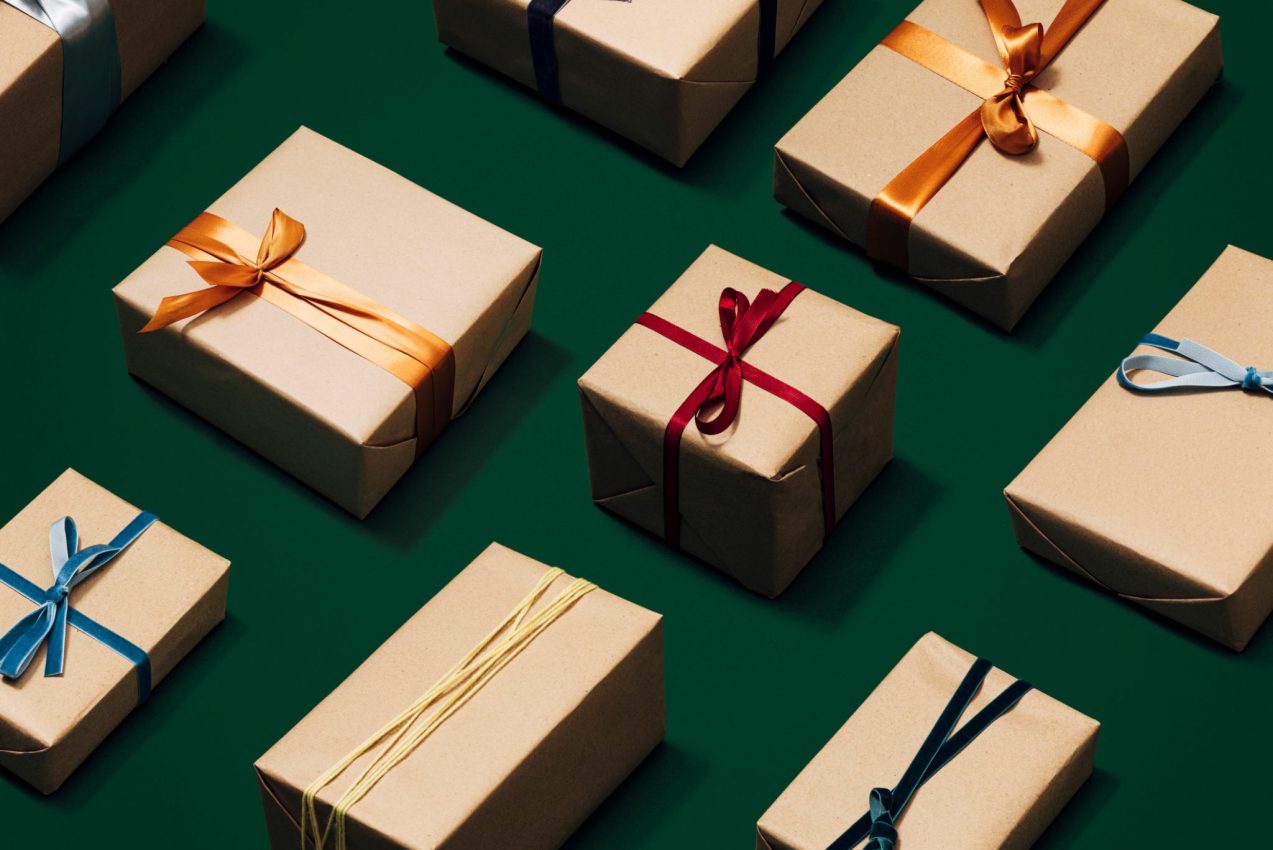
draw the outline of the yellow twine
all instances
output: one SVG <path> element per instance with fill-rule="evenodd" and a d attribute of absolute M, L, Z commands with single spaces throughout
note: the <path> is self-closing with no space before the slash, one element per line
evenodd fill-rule
<path fill-rule="evenodd" d="M 367 795 L 384 776 L 413 753 L 430 735 L 467 702 L 534 639 L 557 620 L 577 601 L 596 587 L 590 582 L 577 578 L 555 599 L 532 617 L 529 613 L 563 571 L 554 567 L 546 571 L 534 588 L 506 618 L 456 665 L 412 705 L 384 726 L 319 777 L 303 792 L 300 813 L 301 850 L 306 850 L 309 830 L 313 832 L 315 850 L 322 850 L 334 831 L 335 850 L 347 850 L 347 816 L 350 809 Z M 345 793 L 335 803 L 325 823 L 320 829 L 316 806 L 317 794 L 342 774 L 359 759 L 385 742 L 389 742 Z M 438 709 L 415 729 L 419 720 L 434 705 Z"/>

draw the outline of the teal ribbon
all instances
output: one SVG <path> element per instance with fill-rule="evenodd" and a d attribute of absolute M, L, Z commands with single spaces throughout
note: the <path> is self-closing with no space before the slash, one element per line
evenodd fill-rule
<path fill-rule="evenodd" d="M 0 0 L 21 11 L 55 31 L 61 40 L 64 54 L 62 115 L 58 164 L 63 163 L 86 144 L 105 124 L 121 101 L 120 59 L 113 11 L 109 0 Z"/>
<path fill-rule="evenodd" d="M 23 617 L 0 638 L 0 677 L 15 681 L 25 673 L 39 648 L 47 643 L 45 676 L 61 676 L 65 667 L 66 635 L 68 626 L 88 635 L 128 660 L 137 670 L 139 702 L 144 701 L 150 692 L 152 675 L 149 658 L 142 649 L 71 607 L 69 599 L 72 590 L 90 576 L 108 565 L 157 521 L 154 515 L 143 511 L 107 544 L 97 544 L 80 550 L 77 529 L 73 519 L 65 516 L 50 527 L 50 547 L 54 582 L 47 588 L 41 588 L 6 566 L 0 563 L 0 582 L 36 603 L 37 607 Z"/>
<path fill-rule="evenodd" d="M 1166 357 L 1159 355 L 1134 355 L 1122 360 L 1117 375 L 1117 381 L 1125 388 L 1142 394 L 1175 390 L 1239 388 L 1250 391 L 1263 391 L 1273 394 L 1273 371 L 1262 371 L 1252 367 L 1245 367 L 1205 346 L 1187 339 L 1178 341 L 1158 334 L 1148 334 L 1139 343 L 1175 354 L 1179 357 Z M 1150 383 L 1139 383 L 1132 381 L 1129 373 L 1134 371 L 1152 371 L 1167 375 L 1167 379 Z"/>
<path fill-rule="evenodd" d="M 895 850 L 899 842 L 896 821 L 920 787 L 952 760 L 997 720 L 1012 709 L 1033 687 L 1027 682 L 1015 681 L 959 729 L 958 723 L 993 668 L 989 661 L 978 658 L 951 698 L 914 758 L 894 788 L 875 788 L 870 793 L 868 810 L 830 845 L 826 850 L 851 850 L 867 839 L 865 850 Z"/>

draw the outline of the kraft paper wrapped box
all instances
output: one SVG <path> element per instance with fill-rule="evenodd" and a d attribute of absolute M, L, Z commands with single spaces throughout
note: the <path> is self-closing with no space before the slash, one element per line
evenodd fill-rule
<path fill-rule="evenodd" d="M 726 572 L 752 590 L 771 597 L 780 595 L 821 547 L 831 528 L 891 459 L 899 329 L 809 290 L 801 290 L 764 334 L 741 353 L 745 378 L 740 385 L 736 419 L 723 434 L 702 433 L 690 420 L 678 442 L 667 448 L 669 425 L 725 354 L 719 306 L 723 291 L 732 287 L 754 301 L 762 290 L 783 293 L 798 285 L 716 247 L 710 247 L 652 307 L 647 315 L 625 333 L 579 381 L 594 502 Z M 649 325 L 660 320 L 693 336 L 704 349 L 695 351 Z"/>
<path fill-rule="evenodd" d="M 1018 542 L 1028 550 L 1146 608 L 1184 624 L 1238 651 L 1244 648 L 1273 608 L 1273 530 L 1267 521 L 1273 506 L 1273 461 L 1266 451 L 1273 405 L 1266 391 L 1244 392 L 1238 387 L 1143 394 L 1120 387 L 1116 375 L 1110 377 L 1005 490 Z M 1273 291 L 1273 262 L 1230 247 L 1154 330 L 1173 340 L 1189 339 L 1242 364 L 1273 370 L 1273 341 L 1268 332 L 1273 310 L 1265 308 Z M 1162 376 L 1132 374 L 1130 380 L 1149 385 Z M 1142 345 L 1136 355 L 1163 352 Z"/>
<path fill-rule="evenodd" d="M 246 294 L 153 332 L 139 333 L 169 296 L 212 289 L 187 262 L 211 257 L 165 245 L 114 289 L 129 370 L 362 519 L 368 514 L 446 423 L 463 412 L 530 328 L 541 250 L 312 131 L 301 129 L 216 202 L 174 242 L 201 226 L 222 227 L 222 219 L 239 234 L 238 265 L 224 274 L 245 274 L 250 285 L 259 241 L 289 233 L 274 209 L 304 226 L 304 241 L 290 258 L 271 273 L 307 292 L 324 285 L 338 296 L 336 309 L 319 296 L 306 302 L 267 282 L 257 298 Z M 393 324 L 372 326 L 376 339 L 341 322 L 366 327 L 364 311 L 390 315 Z M 400 341 L 405 333 L 411 346 L 429 346 L 429 359 Z"/>
<path fill-rule="evenodd" d="M 1025 111 L 1037 125 L 1038 145 L 1020 155 L 1008 155 L 985 138 L 975 114 L 980 102 L 1007 90 L 1005 62 L 996 46 L 983 4 L 974 0 L 924 0 L 882 44 L 874 49 L 776 145 L 774 192 L 780 202 L 892 265 L 904 267 L 912 277 L 1007 330 L 1012 328 L 1094 227 L 1129 179 L 1136 176 L 1222 73 L 1219 19 L 1179 0 L 1106 0 L 1025 91 Z M 893 180 L 970 115 L 975 150 L 902 231 L 889 227 L 891 203 L 917 186 L 898 187 Z M 1046 34 L 1063 5 L 1062 0 L 1016 0 L 1022 23 L 1042 23 Z M 948 77 L 919 63 L 944 60 L 956 71 Z"/>
<path fill-rule="evenodd" d="M 899 846 L 911 850 L 1024 850 L 1035 842 L 1091 774 L 1100 724 L 1036 689 L 1029 689 L 1012 708 L 1001 714 L 948 763 L 920 785 L 893 823 Z M 762 816 L 757 825 L 757 850 L 828 850 L 867 809 L 873 788 L 895 789 L 974 663 L 974 656 L 929 632 L 906 655 Z M 1015 686 L 1013 677 L 992 667 L 962 716 L 958 729 L 971 725 L 982 710 L 994 711 L 992 703 Z M 867 842 L 850 843 L 848 838 L 834 850 L 861 850 Z"/>
<path fill-rule="evenodd" d="M 73 150 L 62 149 L 65 49 L 56 31 L 17 7 L 35 5 L 33 0 L 0 0 L 0 221 L 8 217 Z M 119 98 L 130 95 L 204 22 L 205 0 L 108 0 L 113 17 L 118 60 Z M 99 79 L 104 72 L 85 71 Z"/>
<path fill-rule="evenodd" d="M 498 847 L 543 850 L 558 848 L 664 737 L 662 617 L 494 543 L 444 588 L 256 763 L 271 847 L 290 850 L 301 845 L 300 825 L 308 825 L 309 847 L 333 847 L 323 828 L 338 800 L 348 804 L 345 824 L 349 850 L 487 850 Z M 394 761 L 364 795 L 348 796 L 373 766 Z M 309 789 L 318 825 L 303 814 Z M 415 739 L 398 751 L 396 741 Z"/>
<path fill-rule="evenodd" d="M 112 542 L 128 528 L 143 529 L 121 552 L 71 587 L 65 598 L 69 607 L 62 674 L 44 675 L 55 634 L 44 640 L 23 673 L 8 679 L 8 655 L 1 660 L 7 675 L 0 683 L 0 764 L 45 793 L 53 793 L 195 645 L 225 618 L 229 562 L 157 520 L 146 527 L 137 508 L 69 469 L 0 529 L 0 637 L 10 632 L 42 605 L 30 596 L 55 588 L 53 547 L 64 546 L 63 554 L 73 557 L 78 547 L 67 541 L 63 519 L 70 516 L 78 533 L 79 551 Z"/>
<path fill-rule="evenodd" d="M 435 0 L 434 9 L 440 41 L 592 119 L 679 166 L 683 166 L 821 4 L 819 0 L 581 0 Z"/>

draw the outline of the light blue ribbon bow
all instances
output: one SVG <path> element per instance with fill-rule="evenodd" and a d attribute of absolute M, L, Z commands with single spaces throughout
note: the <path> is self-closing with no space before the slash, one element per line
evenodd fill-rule
<path fill-rule="evenodd" d="M 1187 339 L 1177 341 L 1158 334 L 1148 334 L 1139 343 L 1179 355 L 1175 358 L 1158 355 L 1134 355 L 1122 360 L 1116 377 L 1121 386 L 1133 391 L 1146 393 L 1185 389 L 1216 389 L 1239 388 L 1252 391 L 1263 391 L 1273 394 L 1273 371 L 1261 371 L 1253 367 L 1244 367 L 1205 346 Z M 1129 373 L 1142 370 L 1158 372 L 1172 377 L 1151 383 L 1136 383 L 1131 380 Z"/>
<path fill-rule="evenodd" d="M 102 128 L 121 101 L 121 83 L 120 60 L 114 16 L 109 0 L 1 0 L 57 32 L 63 47 L 63 89 L 61 135 L 58 163 L 64 163 Z"/>
<path fill-rule="evenodd" d="M 66 517 L 54 522 L 50 529 L 50 545 L 54 583 L 45 590 L 0 563 L 0 584 L 7 585 L 37 604 L 36 608 L 22 618 L 0 638 L 0 676 L 15 681 L 25 673 L 38 649 L 47 642 L 45 676 L 61 676 L 65 662 L 66 633 L 68 625 L 92 637 L 133 663 L 138 673 L 139 703 L 148 696 L 151 684 L 150 662 L 144 651 L 71 607 L 69 601 L 71 591 L 91 575 L 105 567 L 129 546 L 157 520 L 154 515 L 143 511 L 108 544 L 97 544 L 80 550 L 76 525 L 71 517 Z"/>

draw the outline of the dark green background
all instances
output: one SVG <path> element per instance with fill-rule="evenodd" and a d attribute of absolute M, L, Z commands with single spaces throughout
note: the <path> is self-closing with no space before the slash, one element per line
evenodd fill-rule
<path fill-rule="evenodd" d="M 749 95 L 685 169 L 677 171 L 442 48 L 435 40 L 430 3 L 357 4 L 332 0 L 212 0 L 208 24 L 122 108 L 107 130 L 0 228 L 0 355 L 4 363 L 0 516 L 9 516 L 70 465 L 233 561 L 229 618 L 53 797 L 45 800 L 6 775 L 0 780 L 1 846 L 227 848 L 266 844 L 251 763 L 492 539 L 567 568 L 666 616 L 668 740 L 571 840 L 569 850 L 752 847 L 755 820 L 919 635 L 933 629 L 1105 723 L 1095 774 L 1039 847 L 1269 847 L 1273 634 L 1261 634 L 1238 656 L 1035 562 L 1016 548 L 999 491 L 1230 242 L 1273 257 L 1267 214 L 1268 40 L 1273 8 L 1250 0 L 1206 0 L 1225 19 L 1226 75 L 1009 337 L 782 212 L 770 194 L 773 143 L 910 10 L 914 0 L 828 0 L 760 88 Z M 126 374 L 109 289 L 303 122 L 547 250 L 534 330 L 473 407 L 424 457 L 365 523 L 354 519 Z M 844 520 L 824 551 L 779 602 L 766 601 L 591 506 L 574 380 L 711 241 L 903 328 L 896 459 Z M 1267 439 L 1232 451 L 1268 452 Z"/>

